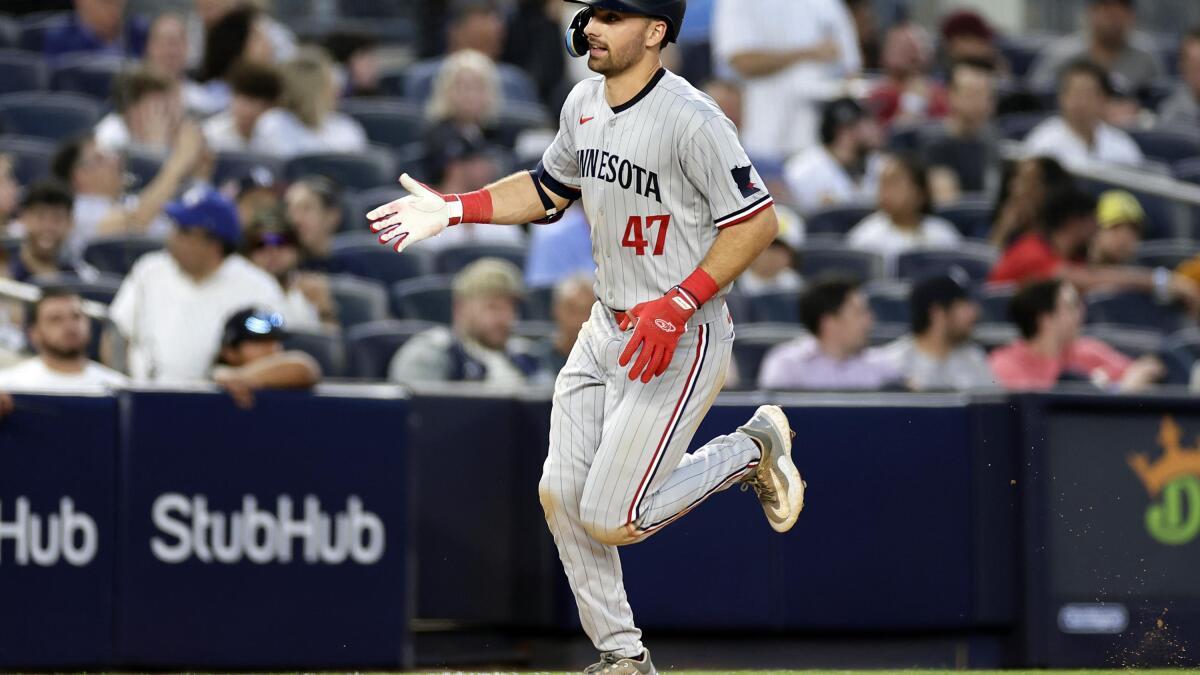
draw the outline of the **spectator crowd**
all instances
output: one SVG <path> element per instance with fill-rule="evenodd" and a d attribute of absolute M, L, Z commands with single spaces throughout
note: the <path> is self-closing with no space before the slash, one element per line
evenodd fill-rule
<path fill-rule="evenodd" d="M 468 192 L 537 162 L 556 129 L 559 107 L 575 82 L 590 74 L 561 50 L 561 30 L 577 7 L 558 0 L 450 0 L 399 35 L 294 20 L 260 0 L 195 0 L 179 12 L 139 15 L 126 0 L 59 0 L 30 13 L 0 16 L 0 276 L 42 289 L 35 303 L 0 298 L 0 390 L 112 388 L 132 383 L 213 382 L 246 408 L 263 388 L 308 388 L 325 377 L 421 384 L 462 380 L 505 389 L 554 382 L 594 301 L 591 229 L 582 207 L 545 226 L 460 225 L 400 256 L 375 244 L 363 219 L 367 210 L 404 194 L 394 180 L 404 170 L 444 193 Z M 884 17 L 866 0 L 692 0 L 678 43 L 664 50 L 664 63 L 708 93 L 730 118 L 778 206 L 781 233 L 735 284 L 727 300 L 734 318 L 754 339 L 738 340 L 729 387 L 822 391 L 947 391 L 1084 387 L 1123 392 L 1191 382 L 1200 348 L 1200 209 L 1149 185 L 1200 183 L 1200 28 L 1162 35 L 1140 24 L 1136 0 L 1082 0 L 1079 30 L 1047 41 L 1002 30 L 975 11 L 955 10 L 926 26 L 901 11 Z"/>

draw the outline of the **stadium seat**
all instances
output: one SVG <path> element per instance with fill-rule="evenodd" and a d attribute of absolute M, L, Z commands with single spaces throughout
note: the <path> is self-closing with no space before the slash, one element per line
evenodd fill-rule
<path fill-rule="evenodd" d="M 523 245 L 473 244 L 464 244 L 446 247 L 437 251 L 433 254 L 433 271 L 438 274 L 454 275 L 471 263 L 486 257 L 499 258 L 511 262 L 519 268 L 524 269 L 527 248 Z"/>
<path fill-rule="evenodd" d="M 403 75 L 404 98 L 413 101 L 427 101 L 432 95 L 435 78 L 442 64 L 441 57 L 417 62 L 409 66 Z M 536 82 L 523 70 L 507 63 L 497 63 L 502 99 L 511 101 L 538 102 Z"/>
<path fill-rule="evenodd" d="M 751 390 L 756 388 L 760 368 L 766 354 L 775 346 L 807 334 L 804 329 L 795 324 L 751 324 L 737 326 L 737 336 L 733 346 L 733 357 L 736 363 L 738 378 L 735 389 L 744 390 Z"/>
<path fill-rule="evenodd" d="M 990 233 L 992 224 L 991 220 L 993 205 L 991 200 L 971 198 L 965 198 L 951 204 L 946 205 L 936 209 L 936 214 L 952 223 L 964 237 L 986 239 Z"/>
<path fill-rule="evenodd" d="M 381 380 L 386 379 L 390 362 L 395 353 L 409 338 L 439 324 L 431 322 L 408 320 L 383 320 L 349 327 L 344 334 L 346 365 L 344 373 L 347 378 Z"/>
<path fill-rule="evenodd" d="M 994 323 L 990 322 L 977 323 L 972 338 L 988 351 L 1011 343 L 1019 337 L 1019 332 L 1014 324 L 1007 322 Z"/>
<path fill-rule="evenodd" d="M 1084 327 L 1083 334 L 1100 340 L 1131 358 L 1136 358 L 1149 354 L 1156 354 L 1162 348 L 1164 336 L 1159 331 L 1124 326 L 1104 324 L 1089 324 Z"/>
<path fill-rule="evenodd" d="M 343 219 L 342 230 L 354 233 L 369 232 L 366 214 L 373 209 L 388 202 L 407 196 L 407 192 L 397 185 L 379 187 L 352 193 L 348 192 L 345 198 L 346 217 Z"/>
<path fill-rule="evenodd" d="M 79 54 L 62 57 L 55 65 L 51 78 L 52 88 L 57 91 L 73 92 L 87 96 L 99 101 L 111 100 L 113 78 L 122 71 L 136 67 L 137 62 L 117 56 L 111 56 L 91 54 Z"/>
<path fill-rule="evenodd" d="M 530 320 L 548 320 L 553 318 L 552 308 L 554 287 L 527 288 L 521 304 L 521 316 Z"/>
<path fill-rule="evenodd" d="M 19 48 L 20 42 L 20 24 L 14 19 L 7 16 L 0 15 L 0 49 L 15 49 Z"/>
<path fill-rule="evenodd" d="M 341 111 L 357 120 L 363 127 L 370 141 L 394 148 L 399 148 L 407 144 L 421 141 L 425 127 L 423 110 L 417 105 L 404 99 L 384 98 L 351 98 L 342 101 L 339 107 Z"/>
<path fill-rule="evenodd" d="M 1004 323 L 1009 321 L 1008 308 L 1016 289 L 1015 284 L 989 284 L 982 287 L 976 298 L 981 307 L 980 322 Z"/>
<path fill-rule="evenodd" d="M 915 153 L 920 151 L 931 138 L 935 138 L 943 131 L 944 127 L 940 121 L 927 121 L 912 124 L 898 125 L 892 128 L 887 138 L 887 149 L 893 152 L 904 153 Z"/>
<path fill-rule="evenodd" d="M 844 236 L 851 229 L 875 210 L 875 206 L 871 204 L 860 203 L 833 206 L 815 211 L 805 216 L 805 232 L 807 236 L 830 235 Z"/>
<path fill-rule="evenodd" d="M 289 328 L 283 341 L 284 349 L 302 351 L 313 357 L 320 366 L 324 378 L 332 378 L 341 377 L 343 373 L 343 356 L 340 342 L 335 332 L 320 330 L 299 330 Z"/>
<path fill-rule="evenodd" d="M 1166 384 L 1186 385 L 1190 384 L 1193 366 L 1200 360 L 1200 328 L 1190 327 L 1166 336 L 1163 340 L 1159 354 L 1167 369 Z"/>
<path fill-rule="evenodd" d="M 1089 294 L 1086 299 L 1087 309 L 1087 322 L 1098 324 L 1113 324 L 1135 328 L 1156 330 L 1162 333 L 1171 333 L 1183 327 L 1188 319 L 1186 315 L 1178 306 L 1158 304 L 1148 292 L 1100 292 Z"/>
<path fill-rule="evenodd" d="M 63 23 L 69 18 L 70 13 L 62 11 L 47 11 L 31 13 L 19 20 L 19 45 L 21 49 L 41 55 L 43 48 L 43 37 L 47 30 Z"/>
<path fill-rule="evenodd" d="M 836 272 L 855 276 L 863 283 L 883 276 L 884 258 L 876 253 L 850 249 L 838 244 L 820 244 L 810 241 L 799 250 L 797 258 L 797 270 L 807 279 L 826 273 Z"/>
<path fill-rule="evenodd" d="M 532 341 L 539 341 L 548 339 L 554 336 L 557 328 L 553 321 L 541 320 L 520 320 L 514 323 L 512 335 Z"/>
<path fill-rule="evenodd" d="M 1142 243 L 1138 250 L 1136 259 L 1138 264 L 1149 267 L 1164 267 L 1173 269 L 1181 263 L 1194 257 L 1200 253 L 1200 242 L 1186 239 L 1182 240 L 1163 240 L 1149 241 Z"/>
<path fill-rule="evenodd" d="M 103 273 L 125 277 L 138 259 L 146 253 L 162 249 L 164 245 L 163 240 L 144 236 L 131 235 L 97 238 L 89 242 L 84 249 L 83 256 L 85 261 Z"/>
<path fill-rule="evenodd" d="M 911 293 L 911 285 L 905 282 L 890 282 L 885 281 L 871 283 L 864 289 L 876 320 L 882 322 L 905 324 L 909 323 L 911 314 L 909 298 Z"/>
<path fill-rule="evenodd" d="M 557 123 L 552 123 L 550 116 L 546 109 L 541 103 L 517 100 L 506 100 L 499 113 L 496 121 L 497 127 L 510 131 L 513 136 L 524 130 L 548 127 L 556 127 Z"/>
<path fill-rule="evenodd" d="M 1175 203 L 1164 197 L 1139 190 L 1131 189 L 1127 186 L 1112 182 L 1080 177 L 1076 182 L 1083 190 L 1098 197 L 1105 191 L 1119 189 L 1128 191 L 1138 200 L 1146 215 L 1143 237 L 1148 240 L 1153 239 L 1166 239 L 1178 236 L 1174 227 Z"/>
<path fill-rule="evenodd" d="M 380 282 L 347 275 L 330 275 L 329 280 L 330 291 L 336 304 L 339 325 L 344 328 L 386 319 L 388 315 L 388 301 L 386 287 Z"/>
<path fill-rule="evenodd" d="M 430 275 L 393 284 L 390 291 L 393 313 L 402 319 L 415 319 L 446 324 L 451 323 L 451 277 Z"/>
<path fill-rule="evenodd" d="M 1177 163 L 1173 167 L 1173 174 L 1180 180 L 1200 184 L 1200 156 Z"/>
<path fill-rule="evenodd" d="M 44 57 L 24 51 L 14 50 L 2 50 L 0 54 L 0 94 L 45 90 L 49 81 Z"/>
<path fill-rule="evenodd" d="M 995 125 L 1005 139 L 1017 141 L 1021 141 L 1039 124 L 1051 115 L 1046 112 L 1017 112 L 998 116 L 995 121 Z"/>
<path fill-rule="evenodd" d="M 139 191 L 147 185 L 158 173 L 162 166 L 164 159 L 162 154 L 150 152 L 130 147 L 124 153 L 126 171 L 134 180 L 125 187 L 131 191 Z"/>
<path fill-rule="evenodd" d="M 954 267 L 959 267 L 974 281 L 984 281 L 998 257 L 995 249 L 986 244 L 970 242 L 961 242 L 952 249 L 919 249 L 902 253 L 897 257 L 896 264 L 897 276 L 902 279 L 914 279 L 943 273 Z"/>
<path fill-rule="evenodd" d="M 100 106 L 96 101 L 78 94 L 57 92 L 53 93 L 17 93 L 0 96 L 0 127 L 6 133 L 40 137 L 58 141 L 89 131 L 100 118 Z"/>
<path fill-rule="evenodd" d="M 391 249 L 379 244 L 375 235 L 367 234 L 345 234 L 335 237 L 331 253 L 332 262 L 331 267 L 338 272 L 376 280 L 388 285 L 422 276 L 430 271 L 429 256 L 418 247 L 411 248 L 402 255 L 396 253 Z"/>
<path fill-rule="evenodd" d="M 876 321 L 872 327 L 869 338 L 870 342 L 870 346 L 876 347 L 885 345 L 896 340 L 910 332 L 910 325 L 905 323 Z"/>
<path fill-rule="evenodd" d="M 746 297 L 747 308 L 749 312 L 749 321 L 760 323 L 777 323 L 798 325 L 800 321 L 799 306 L 800 291 L 781 291 L 754 295 Z"/>
<path fill-rule="evenodd" d="M 290 181 L 309 175 L 325 175 L 347 188 L 360 190 L 393 184 L 396 180 L 394 159 L 390 154 L 377 148 L 372 148 L 366 151 L 357 153 L 320 153 L 295 156 L 284 163 L 284 177 Z"/>
<path fill-rule="evenodd" d="M 1134 130 L 1130 132 L 1145 156 L 1149 159 L 1170 164 L 1200 156 L 1200 135 L 1196 131 L 1177 129 L 1156 129 L 1152 130 Z"/>
<path fill-rule="evenodd" d="M 999 42 L 999 47 L 1013 74 L 1017 78 L 1023 78 L 1027 75 L 1040 52 L 1052 40 L 1052 36 L 1048 36 L 1044 34 L 1018 34 L 1014 33 L 1003 36 Z"/>
<path fill-rule="evenodd" d="M 0 153 L 10 154 L 15 161 L 14 172 L 19 183 L 27 186 L 38 180 L 48 177 L 53 156 L 56 151 L 56 144 L 44 138 L 12 135 L 2 135 L 0 139 Z"/>
<path fill-rule="evenodd" d="M 217 154 L 213 180 L 215 184 L 220 185 L 230 180 L 236 180 L 245 176 L 258 167 L 262 167 L 270 171 L 274 176 L 281 177 L 283 172 L 283 162 L 276 158 L 255 153 L 233 152 L 222 152 Z"/>
<path fill-rule="evenodd" d="M 61 275 L 37 284 L 43 286 L 51 286 L 58 288 L 68 289 L 78 294 L 83 298 L 107 305 L 111 304 L 122 282 L 122 278 L 114 275 L 102 274 L 98 278 L 90 280 L 84 280 L 72 275 Z"/>

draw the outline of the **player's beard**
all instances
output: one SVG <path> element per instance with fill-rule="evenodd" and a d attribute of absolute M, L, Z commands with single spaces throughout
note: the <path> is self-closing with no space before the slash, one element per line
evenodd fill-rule
<path fill-rule="evenodd" d="M 611 43 L 607 47 L 607 56 L 596 58 L 589 55 L 588 66 L 590 70 L 608 77 L 619 75 L 635 65 L 640 58 L 643 48 L 637 42 L 632 42 L 625 47 L 617 51 Z"/>

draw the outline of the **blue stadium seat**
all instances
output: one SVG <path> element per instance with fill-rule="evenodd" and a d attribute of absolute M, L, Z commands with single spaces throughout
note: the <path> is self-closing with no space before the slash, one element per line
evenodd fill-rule
<path fill-rule="evenodd" d="M 439 324 L 427 321 L 405 320 L 384 320 L 354 326 L 347 329 L 344 334 L 346 362 L 345 375 L 351 378 L 360 379 L 381 380 L 386 379 L 390 362 L 396 351 L 411 337 Z"/>
<path fill-rule="evenodd" d="M 393 184 L 396 180 L 395 163 L 392 155 L 377 148 L 372 148 L 364 152 L 354 153 L 320 153 L 296 156 L 286 161 L 284 165 L 284 177 L 290 181 L 309 175 L 324 175 L 336 181 L 342 186 L 352 189 L 360 190 Z"/>
<path fill-rule="evenodd" d="M 131 235 L 97 238 L 88 243 L 83 252 L 83 259 L 102 273 L 125 276 L 140 257 L 146 253 L 162 249 L 164 245 L 163 240 L 142 236 Z"/>
<path fill-rule="evenodd" d="M 1173 172 L 1179 180 L 1200 184 L 1200 157 L 1196 157 L 1191 159 L 1179 162 L 1173 166 Z"/>
<path fill-rule="evenodd" d="M 549 287 L 527 289 L 521 304 L 521 315 L 530 320 L 549 320 L 553 318 L 552 310 L 554 289 Z"/>
<path fill-rule="evenodd" d="M 852 275 L 864 282 L 883 277 L 884 263 L 883 257 L 876 253 L 851 249 L 841 245 L 810 242 L 800 248 L 797 258 L 797 268 L 806 279 L 826 273 L 834 272 Z"/>
<path fill-rule="evenodd" d="M 830 235 L 844 236 L 848 231 L 873 212 L 875 208 L 874 204 L 856 203 L 828 207 L 805 215 L 805 232 L 807 236 Z"/>
<path fill-rule="evenodd" d="M 14 172 L 19 183 L 27 186 L 38 180 L 48 177 L 53 156 L 56 151 L 56 144 L 44 138 L 12 135 L 2 135 L 0 139 L 0 152 L 11 155 L 15 160 Z"/>
<path fill-rule="evenodd" d="M 981 307 L 980 322 L 1004 323 L 1009 321 L 1008 308 L 1016 289 L 1015 284 L 987 284 L 981 288 L 976 298 Z"/>
<path fill-rule="evenodd" d="M 1155 129 L 1151 130 L 1134 130 L 1130 132 L 1145 156 L 1149 159 L 1170 164 L 1200 156 L 1200 134 L 1193 130 L 1177 129 Z"/>
<path fill-rule="evenodd" d="M 66 55 L 56 63 L 51 78 L 52 88 L 58 91 L 72 92 L 84 95 L 99 101 L 105 101 L 111 99 L 113 79 L 122 71 L 136 67 L 138 62 L 115 56 L 90 54 Z"/>
<path fill-rule="evenodd" d="M 869 338 L 869 345 L 875 347 L 882 346 L 892 342 L 902 337 L 910 332 L 910 324 L 906 323 L 877 321 L 873 324 Z"/>
<path fill-rule="evenodd" d="M 1190 384 L 1192 368 L 1200 359 L 1200 328 L 1190 327 L 1166 336 L 1163 341 L 1159 354 L 1167 369 L 1166 384 L 1186 385 Z"/>
<path fill-rule="evenodd" d="M 336 236 L 331 250 L 332 268 L 338 272 L 376 280 L 388 285 L 422 276 L 428 273 L 431 269 L 428 255 L 417 247 L 411 247 L 402 254 L 398 254 L 390 248 L 379 244 L 376 236 L 370 233 L 364 234 L 345 234 Z"/>
<path fill-rule="evenodd" d="M 1177 235 L 1173 228 L 1175 204 L 1168 199 L 1154 194 L 1133 189 L 1121 184 L 1107 181 L 1080 177 L 1075 181 L 1082 189 L 1098 197 L 1102 193 L 1108 190 L 1119 189 L 1128 191 L 1136 197 L 1146 214 L 1145 229 L 1143 235 L 1145 239 L 1166 239 Z"/>
<path fill-rule="evenodd" d="M 14 50 L 2 50 L 0 54 L 0 94 L 43 90 L 47 88 L 48 76 L 44 57 L 24 51 Z"/>
<path fill-rule="evenodd" d="M 901 153 L 916 153 L 923 149 L 930 140 L 943 133 L 944 127 L 940 121 L 926 121 L 914 124 L 898 125 L 892 128 L 888 135 L 887 144 L 888 150 Z"/>
<path fill-rule="evenodd" d="M 83 298 L 107 305 L 111 304 L 122 282 L 122 278 L 114 275 L 102 274 L 98 278 L 90 280 L 84 280 L 72 275 L 60 275 L 38 285 L 68 289 L 78 294 Z"/>
<path fill-rule="evenodd" d="M 1042 49 L 1047 45 L 1052 38 L 1042 34 L 1018 34 L 1014 33 L 1003 36 L 999 41 L 999 47 L 1014 76 L 1018 78 L 1023 78 L 1028 74 Z"/>
<path fill-rule="evenodd" d="M 799 306 L 800 291 L 782 291 L 753 295 L 746 298 L 747 307 L 749 312 L 749 321 L 761 323 L 778 323 L 798 325 L 800 321 Z"/>
<path fill-rule="evenodd" d="M 874 282 L 864 289 L 876 320 L 882 322 L 903 324 L 907 325 L 910 321 L 911 312 L 909 299 L 911 292 L 911 285 L 905 282 Z"/>
<path fill-rule="evenodd" d="M 10 17 L 0 15 L 0 49 L 17 49 L 20 45 L 20 24 L 14 19 Z"/>
<path fill-rule="evenodd" d="M 1138 292 L 1098 292 L 1087 295 L 1087 322 L 1099 324 L 1114 324 L 1135 328 L 1156 330 L 1162 333 L 1172 333 L 1187 324 L 1187 315 L 1179 308 L 1173 305 L 1158 304 L 1150 294 Z"/>
<path fill-rule="evenodd" d="M 758 374 L 764 357 L 773 347 L 806 334 L 803 328 L 795 324 L 751 324 L 738 325 L 736 339 L 733 346 L 733 357 L 737 366 L 738 380 L 735 388 L 741 390 L 752 390 L 757 388 Z"/>
<path fill-rule="evenodd" d="M 427 101 L 432 94 L 434 81 L 442 64 L 442 58 L 437 58 L 414 63 L 405 71 L 403 79 L 404 97 L 411 101 Z M 510 64 L 498 63 L 497 68 L 503 100 L 537 103 L 538 99 L 536 83 L 524 70 Z"/>
<path fill-rule="evenodd" d="M 269 170 L 274 176 L 281 177 L 283 172 L 283 162 L 277 158 L 254 153 L 242 152 L 222 152 L 217 154 L 213 180 L 215 184 L 220 185 L 227 181 L 239 179 L 247 175 L 253 170 L 259 167 Z"/>
<path fill-rule="evenodd" d="M 991 201 L 980 198 L 965 198 L 937 209 L 935 214 L 953 223 L 963 236 L 981 239 L 986 239 L 990 232 L 992 224 L 991 220 L 993 205 Z"/>
<path fill-rule="evenodd" d="M 302 351 L 312 356 L 320 366 L 324 378 L 334 378 L 341 377 L 343 373 L 343 360 L 342 347 L 337 335 L 333 331 L 317 330 L 300 330 L 288 328 L 283 343 L 284 349 Z"/>
<path fill-rule="evenodd" d="M 328 279 L 330 290 L 336 305 L 339 324 L 343 329 L 388 318 L 388 300 L 386 286 L 379 281 L 364 279 L 347 275 L 330 275 Z"/>
<path fill-rule="evenodd" d="M 1098 339 L 1128 356 L 1132 358 L 1138 358 L 1145 355 L 1158 353 L 1163 344 L 1164 335 L 1158 331 L 1118 325 L 1100 324 L 1090 324 L 1084 327 L 1083 334 Z"/>
<path fill-rule="evenodd" d="M 533 102 L 517 100 L 506 100 L 497 117 L 496 124 L 497 128 L 501 129 L 501 137 L 510 136 L 515 138 L 520 132 L 532 129 L 557 127 L 556 123 L 552 124 L 548 113 L 543 105 L 537 102 Z"/>
<path fill-rule="evenodd" d="M 342 101 L 339 107 L 343 112 L 357 120 L 363 127 L 370 141 L 394 148 L 422 140 L 425 123 L 423 110 L 417 105 L 404 99 L 382 98 L 350 98 Z"/>
<path fill-rule="evenodd" d="M 158 173 L 162 166 L 164 159 L 164 155 L 128 147 L 124 154 L 126 172 L 133 178 L 133 182 L 125 187 L 132 191 L 139 191 L 149 183 Z"/>
<path fill-rule="evenodd" d="M 1019 331 L 1013 324 L 1006 321 L 1001 323 L 983 322 L 977 324 L 972 336 L 977 343 L 988 351 L 1008 344 L 1019 338 Z"/>
<path fill-rule="evenodd" d="M 21 18 L 19 22 L 19 48 L 34 53 L 41 54 L 43 49 L 43 37 L 47 30 L 63 23 L 69 18 L 70 13 L 62 11 L 33 12 Z"/>
<path fill-rule="evenodd" d="M 415 319 L 450 324 L 452 315 L 451 308 L 451 277 L 431 275 L 394 284 L 391 288 L 391 297 L 393 312 L 396 316 L 406 319 Z"/>
<path fill-rule="evenodd" d="M 1149 267 L 1164 267 L 1173 269 L 1181 263 L 1194 257 L 1200 253 L 1200 242 L 1185 239 L 1183 240 L 1161 240 L 1144 242 L 1139 248 L 1137 254 L 1137 264 Z"/>
<path fill-rule="evenodd" d="M 973 281 L 980 282 L 986 279 L 997 258 L 997 253 L 990 245 L 965 241 L 958 244 L 952 249 L 919 249 L 901 253 L 896 259 L 896 269 L 898 278 L 915 280 L 924 277 L 943 273 L 954 267 L 960 267 Z"/>
<path fill-rule="evenodd" d="M 527 249 L 522 245 L 474 244 L 466 244 L 446 247 L 433 253 L 433 271 L 438 274 L 454 275 L 471 263 L 482 258 L 488 257 L 499 258 L 511 262 L 519 268 L 524 269 Z"/>
<path fill-rule="evenodd" d="M 59 93 L 17 93 L 0 96 L 0 127 L 6 133 L 40 137 L 55 140 L 62 140 L 89 131 L 100 118 L 100 105 L 90 98 L 78 94 L 57 92 Z"/>
<path fill-rule="evenodd" d="M 514 323 L 512 331 L 513 336 L 536 342 L 552 338 L 557 330 L 556 324 L 552 321 L 544 320 L 519 320 Z"/>
<path fill-rule="evenodd" d="M 995 125 L 1005 139 L 1019 141 L 1023 140 L 1036 126 L 1049 117 L 1052 113 L 1044 112 L 1020 112 L 1001 115 L 996 118 Z"/>

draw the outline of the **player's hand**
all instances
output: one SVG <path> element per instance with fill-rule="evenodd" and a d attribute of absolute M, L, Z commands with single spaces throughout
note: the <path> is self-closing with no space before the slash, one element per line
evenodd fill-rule
<path fill-rule="evenodd" d="M 679 340 L 686 331 L 687 323 L 697 309 L 696 302 L 677 286 L 657 300 L 638 304 L 628 311 L 618 327 L 623 331 L 633 324 L 634 333 L 619 358 L 619 366 L 627 366 L 640 347 L 641 351 L 628 374 L 630 380 L 641 378 L 642 383 L 648 383 L 652 378 L 663 374 L 671 362 Z"/>
<path fill-rule="evenodd" d="M 391 246 L 399 253 L 412 244 L 437 235 L 450 225 L 450 214 L 447 202 L 443 195 L 404 173 L 399 182 L 409 195 L 380 206 L 366 214 L 373 232 L 378 233 L 380 243 Z"/>

